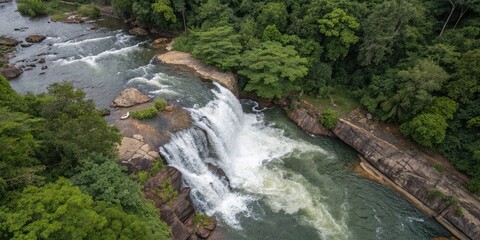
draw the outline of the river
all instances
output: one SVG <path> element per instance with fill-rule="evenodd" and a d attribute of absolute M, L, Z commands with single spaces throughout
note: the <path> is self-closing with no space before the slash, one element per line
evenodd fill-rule
<path fill-rule="evenodd" d="M 0 34 L 20 39 L 32 34 L 45 34 L 47 39 L 28 48 L 17 47 L 16 56 L 10 61 L 20 65 L 34 62 L 44 56 L 47 63 L 37 65 L 33 70 L 24 72 L 20 77 L 10 82 L 13 88 L 20 93 L 40 93 L 45 91 L 48 85 L 55 82 L 68 81 L 87 92 L 87 97 L 93 99 L 98 107 L 107 108 L 112 99 L 125 87 L 135 87 L 148 94 L 162 97 L 188 109 L 194 121 L 194 127 L 175 134 L 170 142 L 159 149 L 170 165 L 177 167 L 183 174 L 185 183 L 192 188 L 192 198 L 197 208 L 209 214 L 215 215 L 219 221 L 221 236 L 226 239 L 427 239 L 451 235 L 433 219 L 426 216 L 392 190 L 352 173 L 348 167 L 357 160 L 357 153 L 347 145 L 335 139 L 308 135 L 298 128 L 287 118 L 282 110 L 277 108 L 259 109 L 254 101 L 246 100 L 239 101 L 226 89 L 216 84 L 204 83 L 187 72 L 151 60 L 156 52 L 150 46 L 151 39 L 130 36 L 121 22 L 111 19 L 97 22 L 98 30 L 89 30 L 90 24 L 66 24 L 49 22 L 47 18 L 33 20 L 19 15 L 15 10 L 15 3 L 0 4 Z M 230 183 L 209 172 L 206 163 L 212 163 L 221 167 L 229 178 Z M 13 30 L 22 27 L 29 27 L 24 32 Z M 41 66 L 49 67 L 41 71 Z"/>

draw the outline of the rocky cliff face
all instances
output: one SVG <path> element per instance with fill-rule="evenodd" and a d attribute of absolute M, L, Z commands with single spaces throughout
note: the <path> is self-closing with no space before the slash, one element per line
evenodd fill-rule
<path fill-rule="evenodd" d="M 333 130 L 337 137 L 357 150 L 371 164 L 395 183 L 419 200 L 434 212 L 434 216 L 441 223 L 447 226 L 450 224 L 462 232 L 471 239 L 480 239 L 480 219 L 479 202 L 471 196 L 465 188 L 453 176 L 444 174 L 437 171 L 428 160 L 420 156 L 416 156 L 404 151 L 377 137 L 364 129 L 353 124 L 341 118 Z M 461 233 L 457 234 L 462 238 Z M 451 228 L 450 231 L 456 230 Z"/>
<path fill-rule="evenodd" d="M 292 103 L 293 109 L 289 110 L 287 108 L 287 114 L 292 121 L 296 123 L 296 125 L 303 129 L 305 131 L 311 134 L 317 135 L 330 136 L 334 137 L 335 135 L 333 132 L 327 129 L 320 124 L 318 120 L 321 115 L 321 112 L 314 108 L 309 105 L 305 102 L 296 101 Z"/>

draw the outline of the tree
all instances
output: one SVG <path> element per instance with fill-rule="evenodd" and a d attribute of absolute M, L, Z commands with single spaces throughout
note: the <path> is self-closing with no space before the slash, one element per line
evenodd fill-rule
<path fill-rule="evenodd" d="M 37 105 L 39 117 L 46 119 L 43 129 L 38 135 L 38 139 L 43 141 L 42 150 L 39 155 L 39 159 L 46 165 L 48 171 L 53 177 L 60 176 L 70 176 L 74 174 L 79 160 L 86 157 L 93 152 L 101 153 L 107 156 L 116 156 L 116 151 L 115 146 L 120 140 L 120 136 L 116 127 L 110 126 L 96 109 L 92 100 L 84 100 L 85 94 L 83 91 L 74 89 L 71 83 L 54 83 L 47 88 L 48 92 L 40 96 Z"/>
<path fill-rule="evenodd" d="M 266 42 L 267 41 L 272 41 L 281 42 L 282 40 L 282 35 L 275 25 L 271 24 L 273 25 L 268 25 L 263 32 L 262 39 L 262 41 Z"/>
<path fill-rule="evenodd" d="M 435 114 L 427 113 L 418 115 L 409 122 L 402 124 L 400 128 L 403 134 L 407 136 L 411 136 L 416 142 L 423 146 L 430 147 L 434 144 L 440 143 L 444 140 L 447 126 L 445 119 L 441 115 Z"/>
<path fill-rule="evenodd" d="M 258 96 L 266 98 L 283 98 L 291 91 L 300 89 L 300 84 L 299 80 L 307 74 L 308 68 L 306 67 L 307 59 L 300 57 L 293 46 L 283 46 L 279 43 L 275 42 L 264 42 L 258 47 L 248 51 L 243 54 L 241 62 L 241 69 L 238 73 L 248 78 L 249 80 L 245 88 L 246 91 L 255 91 Z"/>
<path fill-rule="evenodd" d="M 327 55 L 329 59 L 334 61 L 338 59 L 346 56 L 348 52 L 351 45 L 356 43 L 360 39 L 355 35 L 355 31 L 359 29 L 360 25 L 356 19 L 356 18 L 350 15 L 344 10 L 339 8 L 335 8 L 335 9 L 325 15 L 322 19 L 318 20 L 320 31 L 322 33 L 327 37 L 326 44 L 327 48 Z"/>
<path fill-rule="evenodd" d="M 272 3 L 267 3 L 262 9 L 257 19 L 259 26 L 263 29 L 269 25 L 275 25 L 280 31 L 284 31 L 287 25 L 288 12 L 285 6 L 282 2 L 270 2 Z"/>
<path fill-rule="evenodd" d="M 480 92 L 480 48 L 464 53 L 463 56 L 456 62 L 455 67 L 456 71 L 453 77 L 453 81 L 447 84 L 448 96 L 463 103 L 465 103 L 475 97 L 476 93 Z"/>
<path fill-rule="evenodd" d="M 41 119 L 36 119 L 22 113 L 12 112 L 0 106 L 0 195 L 1 200 L 5 192 L 8 190 L 20 189 L 29 184 L 37 184 L 43 182 L 43 177 L 38 174 L 44 170 L 39 160 L 35 157 L 35 152 L 40 148 L 40 141 L 34 138 L 34 132 L 39 130 Z"/>
<path fill-rule="evenodd" d="M 78 187 L 74 187 L 70 181 L 62 177 L 55 182 L 47 184 L 42 187 L 29 186 L 20 195 L 6 206 L 0 210 L 0 218 L 2 222 L 0 230 L 0 237 L 7 239 L 168 239 L 168 232 L 163 229 L 152 229 L 149 224 L 134 215 L 126 214 L 120 206 L 110 205 L 103 202 L 96 202 L 89 196 L 81 192 Z"/>
<path fill-rule="evenodd" d="M 126 175 L 123 172 L 121 167 L 114 160 L 99 154 L 93 154 L 87 158 L 80 161 L 78 173 L 71 178 L 74 185 L 79 186 L 82 191 L 93 197 L 94 200 L 99 201 L 104 201 L 111 204 L 121 204 L 125 209 L 140 212 L 136 209 L 142 205 L 142 194 L 137 184 Z"/>
<path fill-rule="evenodd" d="M 366 20 L 362 25 L 364 34 L 363 41 L 360 46 L 358 59 L 361 65 L 366 66 L 373 64 L 377 65 L 383 61 L 387 55 L 392 54 L 394 45 L 398 41 L 399 41 L 404 29 L 406 29 L 410 22 L 422 19 L 424 10 L 423 6 L 419 4 L 414 4 L 407 0 L 387 0 L 376 6 Z"/>
<path fill-rule="evenodd" d="M 214 65 L 224 70 L 237 66 L 239 61 L 240 56 L 239 54 L 242 48 L 239 40 L 240 36 L 234 32 L 234 29 L 230 26 L 224 26 L 220 27 L 214 27 L 201 31 L 192 31 L 191 34 L 195 44 L 192 53 L 194 57 L 201 59 L 207 63 Z"/>
<path fill-rule="evenodd" d="M 447 97 L 436 97 L 429 106 L 428 105 L 424 111 L 426 113 L 436 114 L 441 116 L 447 120 L 449 120 L 453 118 L 453 114 L 457 111 L 459 104 L 454 101 L 450 99 Z"/>
<path fill-rule="evenodd" d="M 319 121 L 324 127 L 328 129 L 332 129 L 336 124 L 339 118 L 339 115 L 335 110 L 331 109 L 326 109 L 322 114 L 319 119 Z"/>
<path fill-rule="evenodd" d="M 171 5 L 171 1 L 169 0 L 157 0 L 151 5 L 155 13 L 158 13 L 163 14 L 164 19 L 171 22 L 175 23 L 177 19 L 174 13 L 174 11 Z"/>

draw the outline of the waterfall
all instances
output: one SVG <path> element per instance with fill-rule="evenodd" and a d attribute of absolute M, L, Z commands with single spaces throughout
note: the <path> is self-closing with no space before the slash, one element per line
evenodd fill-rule
<path fill-rule="evenodd" d="M 303 224 L 309 225 L 317 229 L 321 237 L 334 236 L 344 238 L 349 235 L 344 219 L 334 219 L 325 205 L 319 202 L 323 197 L 319 189 L 312 185 L 301 175 L 287 170 L 281 167 L 282 158 L 293 155 L 299 156 L 311 152 L 328 156 L 324 150 L 307 142 L 292 139 L 285 136 L 283 131 L 267 124 L 262 113 L 250 114 L 244 113 L 241 105 L 237 98 L 228 90 L 215 83 L 214 96 L 216 98 L 203 107 L 189 109 L 194 123 L 192 128 L 175 133 L 170 142 L 161 147 L 160 151 L 169 164 L 177 168 L 182 172 L 186 184 L 191 187 L 192 199 L 200 210 L 220 218 L 222 222 L 236 229 L 241 229 L 241 223 L 239 219 L 243 216 L 254 216 L 250 203 L 261 199 L 275 212 L 283 211 L 287 214 L 297 214 L 302 213 L 298 220 Z M 230 181 L 231 188 L 217 176 L 208 170 L 207 163 L 211 163 L 223 169 Z"/>

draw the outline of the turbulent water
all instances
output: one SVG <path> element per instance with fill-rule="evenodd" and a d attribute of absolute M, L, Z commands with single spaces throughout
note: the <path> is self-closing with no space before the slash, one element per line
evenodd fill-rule
<path fill-rule="evenodd" d="M 45 91 L 48 85 L 54 82 L 69 81 L 86 91 L 88 97 L 93 99 L 99 107 L 107 107 L 111 100 L 125 87 L 135 87 L 148 94 L 162 97 L 188 109 L 194 121 L 193 126 L 172 136 L 172 140 L 160 149 L 170 165 L 177 167 L 183 174 L 186 184 L 192 188 L 192 197 L 197 208 L 219 218 L 220 239 L 427 239 L 450 234 L 432 219 L 425 216 L 394 192 L 382 186 L 351 173 L 348 166 L 356 160 L 356 153 L 346 145 L 334 139 L 322 137 L 314 137 L 304 133 L 289 121 L 281 110 L 276 108 L 259 110 L 255 102 L 247 100 L 238 101 L 231 93 L 219 85 L 204 83 L 192 75 L 151 60 L 155 53 L 149 46 L 150 39 L 133 37 L 127 34 L 123 25 L 112 20 L 98 21 L 99 31 L 88 30 L 89 24 L 70 25 L 50 22 L 46 19 L 29 20 L 15 12 L 15 3 L 0 4 L 0 34 L 22 39 L 30 34 L 46 34 L 46 40 L 29 48 L 17 47 L 16 56 L 10 60 L 18 65 L 34 62 L 41 57 L 46 57 L 46 64 L 38 64 L 33 70 L 24 72 L 19 78 L 10 82 L 13 88 L 21 93 L 32 92 L 39 93 Z M 213 174 L 208 170 L 207 162 L 222 167 L 230 182 Z M 21 27 L 30 27 L 24 33 L 12 30 Z M 41 66 L 48 66 L 47 70 L 41 70 Z"/>

